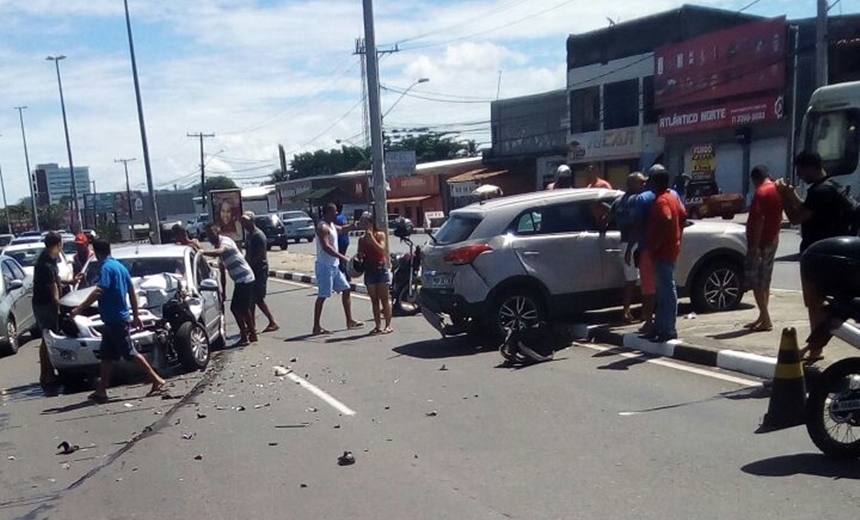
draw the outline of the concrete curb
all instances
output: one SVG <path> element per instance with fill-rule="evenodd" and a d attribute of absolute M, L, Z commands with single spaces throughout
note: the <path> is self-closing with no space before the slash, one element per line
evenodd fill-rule
<path fill-rule="evenodd" d="M 773 378 L 776 365 L 776 358 L 738 351 L 730 350 L 715 350 L 689 344 L 679 340 L 675 340 L 664 343 L 653 343 L 641 338 L 637 333 L 628 333 L 624 334 L 613 332 L 601 327 L 594 327 L 592 336 L 594 340 L 605 343 L 662 357 L 667 357 L 695 364 L 719 368 L 769 380 Z"/>
<path fill-rule="evenodd" d="M 271 269 L 268 276 L 278 279 L 291 281 L 314 285 L 316 284 L 316 277 L 314 276 L 300 273 L 293 273 L 285 271 Z M 366 295 L 368 294 L 366 286 L 363 284 L 359 284 L 351 283 L 350 286 L 353 292 Z"/>

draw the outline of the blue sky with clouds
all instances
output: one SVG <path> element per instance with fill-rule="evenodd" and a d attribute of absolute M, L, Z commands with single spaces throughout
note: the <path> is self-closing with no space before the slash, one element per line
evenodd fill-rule
<path fill-rule="evenodd" d="M 361 81 L 353 40 L 363 33 L 361 0 L 196 0 L 185 2 L 130 0 L 155 181 L 159 187 L 185 186 L 195 181 L 198 158 L 197 144 L 185 134 L 203 130 L 217 135 L 206 143 L 208 153 L 220 155 L 208 159 L 210 172 L 229 174 L 242 183 L 257 183 L 276 166 L 278 142 L 290 152 L 335 147 L 338 139 L 353 138 L 361 133 Z M 565 36 L 606 26 L 606 16 L 622 21 L 679 6 L 682 2 L 671 0 L 636 2 L 625 0 L 385 0 L 376 2 L 377 38 L 382 43 L 401 42 L 402 52 L 381 59 L 382 84 L 402 87 L 423 76 L 431 80 L 413 91 L 453 102 L 438 102 L 406 97 L 385 120 L 390 125 L 443 124 L 489 120 L 489 99 L 495 98 L 499 71 L 503 71 L 501 97 L 530 94 L 565 86 Z M 24 160 L 15 105 L 29 105 L 25 115 L 32 163 L 66 162 L 55 72 L 44 56 L 63 53 L 69 57 L 61 64 L 75 164 L 88 165 L 100 191 L 122 189 L 123 181 L 116 157 L 141 157 L 132 81 L 121 0 L 1 0 L 0 11 L 0 108 L 0 154 L 11 202 L 27 195 Z M 747 12 L 767 16 L 812 17 L 815 0 L 761 0 Z M 737 10 L 751 1 L 703 0 L 703 5 Z M 833 13 L 860 12 L 860 0 L 842 0 Z M 144 188 L 143 162 L 131 164 L 132 184 Z M 489 125 L 478 125 L 483 130 L 467 137 L 487 142 Z M 383 92 L 383 107 L 391 106 L 398 94 Z"/>

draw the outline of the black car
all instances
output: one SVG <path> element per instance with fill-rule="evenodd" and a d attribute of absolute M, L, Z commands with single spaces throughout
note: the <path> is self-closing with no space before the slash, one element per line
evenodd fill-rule
<path fill-rule="evenodd" d="M 286 250 L 288 246 L 288 241 L 285 228 L 277 214 L 270 214 L 268 215 L 255 217 L 255 225 L 264 232 L 267 238 L 267 249 L 271 249 L 274 245 L 278 245 L 282 250 Z"/>

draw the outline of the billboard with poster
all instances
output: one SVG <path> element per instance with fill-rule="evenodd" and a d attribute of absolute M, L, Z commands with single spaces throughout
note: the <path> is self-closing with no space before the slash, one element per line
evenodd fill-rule
<path fill-rule="evenodd" d="M 715 148 L 713 143 L 697 145 L 692 147 L 691 154 L 691 179 L 694 181 L 704 180 L 709 181 L 714 180 L 716 165 Z"/>
<path fill-rule="evenodd" d="M 221 235 L 228 236 L 238 243 L 244 241 L 244 231 L 239 221 L 243 211 L 241 193 L 241 189 L 230 189 L 228 190 L 214 190 L 209 193 L 210 199 L 211 217 L 211 221 L 219 225 L 221 229 Z"/>
<path fill-rule="evenodd" d="M 678 44 L 661 48 L 655 52 L 654 99 L 656 108 L 677 107 L 765 91 L 777 91 L 785 85 L 786 45 L 787 34 L 785 17 L 752 22 L 729 29 L 709 33 Z"/>

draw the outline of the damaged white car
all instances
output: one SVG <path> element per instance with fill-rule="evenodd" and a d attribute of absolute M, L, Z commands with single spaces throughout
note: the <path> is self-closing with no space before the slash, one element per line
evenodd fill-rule
<path fill-rule="evenodd" d="M 177 245 L 139 245 L 114 249 L 112 256 L 129 270 L 139 303 L 139 315 L 144 327 L 130 331 L 135 348 L 148 359 L 157 370 L 164 370 L 178 365 L 187 370 L 202 370 L 208 365 L 211 349 L 223 346 L 226 337 L 224 312 L 219 284 L 213 271 L 202 255 L 190 247 Z M 60 332 L 46 332 L 45 339 L 52 363 L 64 381 L 78 380 L 93 373 L 98 367 L 103 324 L 96 305 L 72 320 L 69 315 L 70 311 L 86 299 L 98 282 L 101 264 L 94 258 L 85 266 L 85 276 L 78 288 L 61 299 Z"/>

